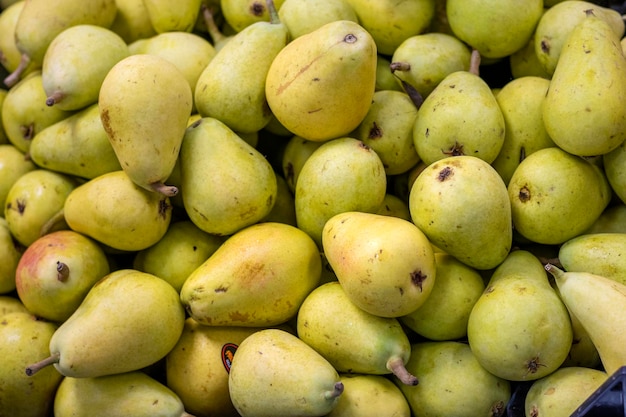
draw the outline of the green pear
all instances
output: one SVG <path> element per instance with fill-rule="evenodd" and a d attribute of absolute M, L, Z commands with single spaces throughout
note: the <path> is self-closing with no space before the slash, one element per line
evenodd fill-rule
<path fill-rule="evenodd" d="M 44 370 L 39 374 L 32 377 L 27 376 L 24 372 L 24 364 L 37 360 L 47 353 L 48 344 L 58 325 L 43 320 L 39 320 L 32 314 L 25 312 L 13 312 L 3 315 L 0 319 L 0 353 L 4 359 L 0 363 L 0 410 L 0 415 L 20 417 L 37 417 L 51 415 L 55 392 L 62 379 L 62 375 L 56 370 L 52 368 Z"/>
<path fill-rule="evenodd" d="M 614 194 L 618 197 L 621 202 L 626 203 L 626 169 L 624 168 L 626 159 L 626 140 L 615 149 L 610 152 L 603 155 L 602 159 L 604 172 Z"/>
<path fill-rule="evenodd" d="M 275 203 L 277 191 L 276 174 L 268 161 L 261 153 L 251 146 L 224 123 L 215 118 L 205 117 L 192 124 L 186 131 L 180 153 L 182 198 L 185 210 L 191 220 L 202 230 L 208 233 L 220 235 L 230 235 L 243 228 L 258 222 L 270 212 Z"/>
<path fill-rule="evenodd" d="M 194 417 L 184 411 L 184 406 L 180 398 L 168 387 L 140 370 L 130 372 L 91 378 L 81 378 L 65 377 L 59 385 L 54 398 L 54 417 L 73 417 L 77 416 L 110 417 L 134 416 L 139 417 Z"/>
<path fill-rule="evenodd" d="M 157 34 L 153 26 L 147 11 L 146 6 L 143 0 L 116 0 L 117 12 L 111 25 L 110 29 L 117 33 L 128 45 L 139 39 L 146 39 Z"/>
<path fill-rule="evenodd" d="M 358 23 L 358 18 L 354 10 L 348 0 L 285 0 L 281 6 L 279 12 L 279 18 L 286 26 L 292 39 L 311 32 L 328 23 L 339 20 L 349 20 Z"/>
<path fill-rule="evenodd" d="M 466 343 L 455 341 L 427 341 L 412 344 L 407 368 L 420 376 L 420 384 L 413 386 L 397 383 L 406 398 L 414 416 L 448 417 L 502 416 L 511 397 L 511 385 L 509 381 L 493 375 L 482 367 Z"/>
<path fill-rule="evenodd" d="M 521 2 L 517 0 L 448 0 L 446 4 L 448 22 L 453 33 L 461 40 L 477 50 L 481 56 L 488 58 L 499 58 L 506 57 L 524 47 L 533 35 L 536 26 L 543 13 L 543 0 L 525 0 Z"/>
<path fill-rule="evenodd" d="M 617 204 L 607 206 L 607 207 L 591 226 L 585 232 L 585 234 L 602 233 L 626 233 L 626 204 L 618 202 Z"/>
<path fill-rule="evenodd" d="M 322 233 L 322 241 L 324 254 L 351 302 L 371 314 L 383 317 L 397 317 L 406 315 L 419 308 L 428 298 L 436 281 L 436 268 L 435 259 L 431 244 L 423 232 L 410 221 L 378 214 L 348 211 L 333 216 L 325 223 Z"/>
<path fill-rule="evenodd" d="M 186 1 L 182 3 L 175 0 L 144 0 L 145 8 L 151 23 L 157 33 L 180 31 L 185 32 L 191 32 L 194 28 L 200 12 L 202 0 L 196 0 Z"/>
<path fill-rule="evenodd" d="M 139 370 L 165 358 L 178 341 L 184 326 L 185 314 L 177 293 L 169 283 L 153 275 L 131 269 L 118 269 L 105 276 L 92 287 L 80 305 L 69 318 L 60 325 L 50 340 L 49 351 L 50 356 L 26 367 L 26 375 L 35 375 L 51 364 L 63 375 L 78 378 L 86 378 L 109 375 Z"/>
<path fill-rule="evenodd" d="M 202 324 L 218 326 L 235 326 L 256 327 L 277 325 L 285 322 L 296 314 L 300 305 L 309 292 L 318 285 L 321 274 L 321 260 L 319 252 L 315 244 L 307 234 L 295 227 L 282 223 L 265 222 L 247 227 L 230 236 L 205 262 L 193 271 L 185 281 L 180 292 L 180 298 L 189 315 Z M 264 245 L 257 245 L 262 240 Z"/>
<path fill-rule="evenodd" d="M 260 222 L 278 222 L 287 224 L 296 227 L 297 223 L 295 211 L 295 198 L 286 181 L 282 175 L 276 175 L 277 185 L 277 192 L 275 202 L 270 212 L 265 217 L 260 220 Z"/>
<path fill-rule="evenodd" d="M 523 160 L 514 171 L 508 185 L 508 193 L 511 203 L 511 212 L 515 230 L 525 238 L 537 243 L 546 244 L 559 244 L 584 232 L 598 218 L 610 201 L 611 191 L 604 173 L 591 163 L 583 158 L 572 155 L 557 147 L 550 147 L 535 151 Z M 585 206 L 585 211 L 579 208 Z"/>
<path fill-rule="evenodd" d="M 16 24 L 20 14 L 25 4 L 25 1 L 17 1 L 12 4 L 1 8 L 3 13 L 0 13 L 0 51 L 2 51 L 0 58 L 0 64 L 7 71 L 2 74 L 11 73 L 17 69 L 22 59 L 21 53 L 17 46 L 16 41 L 14 36 Z M 22 69 L 21 77 L 25 77 L 29 73 L 38 67 L 31 62 Z"/>
<path fill-rule="evenodd" d="M 6 198 L 12 185 L 24 174 L 37 168 L 37 166 L 21 151 L 15 146 L 11 144 L 0 144 L 0 203 L 3 207 L 5 206 Z M 4 217 L 4 211 L 3 209 L 0 217 Z"/>
<path fill-rule="evenodd" d="M 626 233 L 586 233 L 568 240 L 559 246 L 558 259 L 563 268 L 569 272 L 586 272 L 612 279 L 626 285 L 626 261 L 623 259 L 626 255 Z"/>
<path fill-rule="evenodd" d="M 570 350 L 564 362 L 562 363 L 561 368 L 573 366 L 599 369 L 601 366 L 601 360 L 598 352 L 589 334 L 577 317 L 568 309 L 569 314 L 572 327 L 572 335 L 573 333 L 572 343 Z M 551 284 L 557 291 L 560 296 L 556 283 L 552 280 Z"/>
<path fill-rule="evenodd" d="M 389 69 L 397 78 L 395 82 L 403 81 L 409 84 L 419 92 L 422 97 L 426 98 L 446 76 L 456 71 L 468 71 L 470 66 L 470 50 L 467 45 L 451 34 L 435 32 L 429 32 L 412 36 L 403 41 L 394 51 L 391 60 Z"/>
<path fill-rule="evenodd" d="M 311 154 L 302 167 L 296 184 L 295 197 L 296 218 L 298 227 L 310 235 L 321 248 L 323 228 L 328 219 L 337 214 L 348 211 L 356 211 L 375 213 L 382 205 L 386 192 L 387 181 L 383 163 L 373 150 L 357 139 L 346 137 L 326 142 Z"/>
<path fill-rule="evenodd" d="M 383 90 L 387 90 L 404 91 L 402 88 L 401 83 L 398 83 L 396 77 L 390 68 L 391 62 L 390 57 L 384 56 L 377 53 L 376 81 L 375 86 L 375 91 Z"/>
<path fill-rule="evenodd" d="M 143 38 L 134 42 L 129 45 L 130 52 L 134 54 L 154 54 L 166 59 L 177 66 L 187 80 L 192 91 L 194 90 L 200 76 L 204 69 L 216 54 L 215 48 L 208 40 L 197 34 L 181 31 L 174 31 L 172 32 L 163 32 L 148 38 Z"/>
<path fill-rule="evenodd" d="M 552 75 L 545 70 L 538 58 L 538 55 L 535 48 L 535 36 L 533 35 L 526 45 L 526 46 L 511 54 L 508 59 L 512 77 L 515 79 L 527 76 L 533 76 L 547 79 L 551 79 Z"/>
<path fill-rule="evenodd" d="M 524 76 L 510 81 L 504 85 L 496 96 L 496 100 L 501 109 L 505 124 L 504 141 L 498 155 L 491 164 L 501 176 L 507 186 L 516 168 L 525 157 L 537 150 L 556 146 L 548 134 L 543 123 L 542 104 L 550 84 L 548 79 L 535 76 Z"/>
<path fill-rule="evenodd" d="M 434 17 L 435 11 L 435 0 L 414 0 L 398 2 L 391 0 L 347 0 L 356 13 L 359 22 L 374 38 L 379 53 L 390 56 L 399 45 L 408 38 L 426 31 Z"/>
<path fill-rule="evenodd" d="M 234 34 L 228 35 L 222 32 L 216 21 L 215 16 L 215 10 L 203 4 L 201 7 L 202 19 L 206 28 L 206 31 L 209 36 L 216 51 L 218 51 L 224 47 L 229 40 L 231 40 Z M 214 0 L 219 3 L 220 0 Z"/>
<path fill-rule="evenodd" d="M 150 273 L 163 279 L 169 283 L 179 292 L 184 282 L 190 274 L 215 252 L 223 242 L 223 238 L 204 232 L 189 220 L 182 220 L 171 223 L 162 237 L 153 245 L 138 252 L 134 258 L 133 267 L 141 271 Z"/>
<path fill-rule="evenodd" d="M 560 367 L 568 355 L 573 337 L 569 314 L 566 307 L 550 284 L 542 264 L 536 256 L 526 250 L 515 250 L 497 267 L 491 276 L 484 292 L 476 302 L 470 314 L 467 327 L 468 342 L 476 358 L 485 369 L 497 376 L 512 381 L 536 380 L 551 373 Z"/>
<path fill-rule="evenodd" d="M 258 132 L 269 122 L 271 114 L 265 95 L 265 81 L 270 67 L 275 57 L 285 46 L 288 42 L 289 33 L 286 26 L 279 20 L 276 10 L 271 6 L 272 21 L 268 22 L 262 21 L 250 25 L 236 34 L 205 67 L 199 77 L 194 90 L 194 102 L 200 114 L 205 117 L 212 117 L 221 121 L 235 131 L 245 133 Z"/>
<path fill-rule="evenodd" d="M 17 296 L 9 295 L 0 295 L 0 317 L 10 313 L 17 312 L 30 313 Z"/>
<path fill-rule="evenodd" d="M 44 128 L 33 137 L 29 147 L 29 155 L 32 161 L 42 168 L 87 179 L 91 179 L 109 172 L 121 170 L 122 168 L 105 131 L 100 118 L 100 111 L 98 103 L 95 103 L 51 125 Z"/>
<path fill-rule="evenodd" d="M 505 123 L 503 114 L 490 87 L 477 73 L 474 65 L 471 71 L 456 71 L 446 76 L 425 99 L 419 110 L 413 128 L 413 139 L 418 156 L 424 163 L 429 164 L 450 156 L 469 155 L 482 159 L 490 164 L 496 159 L 503 145 L 505 136 Z"/>
<path fill-rule="evenodd" d="M 239 417 L 231 401 L 228 386 L 229 370 L 238 346 L 250 335 L 264 328 L 217 326 L 206 326 L 199 323 L 192 318 L 187 318 L 183 332 L 178 342 L 166 358 L 166 366 L 167 386 L 175 392 L 181 399 L 187 411 L 197 416 Z"/>
<path fill-rule="evenodd" d="M 90 238 L 71 230 L 60 230 L 42 236 L 29 245 L 22 255 L 16 269 L 15 278 L 18 296 L 30 312 L 41 318 L 56 322 L 62 322 L 69 318 L 78 307 L 93 285 L 110 272 L 108 260 L 103 248 Z"/>
<path fill-rule="evenodd" d="M 478 157 L 467 155 L 448 157 L 429 165 L 421 171 L 411 186 L 409 196 L 409 204 L 412 220 L 425 234 L 430 242 L 469 266 L 477 269 L 486 270 L 496 267 L 506 258 L 512 245 L 511 205 L 502 179 L 492 166 Z"/>
<path fill-rule="evenodd" d="M 376 45 L 371 35 L 360 25 L 352 21 L 342 20 L 329 23 L 288 43 L 275 57 L 267 73 L 265 92 L 270 109 L 278 120 L 294 134 L 309 140 L 323 141 L 347 135 L 358 126 L 367 113 L 375 90 L 377 63 L 377 52 Z"/>
<path fill-rule="evenodd" d="M 361 140 L 364 144 L 375 151 L 383 163 L 387 175 L 397 175 L 407 171 L 419 162 L 413 139 L 413 127 L 417 117 L 418 111 L 411 99 L 406 93 L 392 90 L 375 91 L 368 113 L 353 133 L 354 138 Z"/>
<path fill-rule="evenodd" d="M 472 308 L 482 294 L 485 288 L 485 284 L 481 275 L 474 269 L 462 263 L 452 256 L 442 252 L 434 252 L 436 264 L 436 279 L 430 294 L 423 304 L 414 311 L 405 316 L 399 317 L 401 323 L 421 336 L 434 341 L 459 340 L 467 336 L 467 325 Z"/>
<path fill-rule="evenodd" d="M 105 173 L 78 186 L 68 195 L 63 208 L 63 215 L 70 229 L 88 236 L 105 245 L 121 251 L 137 251 L 142 250 L 157 243 L 166 232 L 172 217 L 172 208 L 168 197 L 148 191 L 136 185 L 123 170 Z M 130 206 L 133 210 L 129 211 Z"/>
<path fill-rule="evenodd" d="M 24 250 L 22 247 L 15 242 L 12 235 L 7 222 L 4 218 L 0 218 L 0 294 L 8 294 L 13 292 L 16 288 L 16 277 L 15 275 L 18 264 Z"/>
<path fill-rule="evenodd" d="M 104 128 L 123 169 L 136 185 L 171 197 L 178 192 L 177 188 L 165 185 L 164 181 L 169 177 L 177 160 L 188 119 L 191 113 L 193 101 L 192 93 L 188 81 L 178 67 L 166 59 L 156 55 L 144 54 L 129 55 L 117 63 L 107 74 L 100 88 L 99 101 L 100 114 Z"/>
<path fill-rule="evenodd" d="M 292 193 L 295 193 L 297 179 L 304 164 L 314 151 L 321 146 L 323 142 L 310 141 L 294 134 L 286 143 L 282 156 L 282 172 L 289 187 Z"/>
<path fill-rule="evenodd" d="M 618 11 L 607 7 L 603 7 L 594 2 L 578 0 L 562 1 L 546 9 L 537 24 L 533 38 L 535 54 L 540 65 L 549 76 L 553 75 L 563 48 L 568 41 L 569 36 L 576 25 L 585 20 L 586 10 L 593 10 L 594 15 L 606 21 L 619 39 L 623 36 L 625 27 L 623 19 Z"/>
<path fill-rule="evenodd" d="M 398 387 L 389 379 L 383 376 L 377 375 L 340 374 L 341 381 L 344 386 L 344 392 L 340 397 L 336 406 L 326 417 L 379 417 L 385 415 L 397 417 L 411 417 L 410 408 L 407 401 Z"/>
<path fill-rule="evenodd" d="M 621 104 L 626 96 L 626 79 L 622 76 L 626 70 L 626 59 L 622 52 L 620 41 L 608 23 L 590 11 L 585 19 L 580 22 L 571 32 L 561 51 L 543 106 L 543 118 L 546 130 L 557 146 L 569 153 L 582 156 L 593 156 L 605 154 L 619 147 L 626 139 L 626 110 Z"/>
<path fill-rule="evenodd" d="M 52 3 L 42 0 L 29 0 L 24 5 L 15 26 L 14 34 L 17 47 L 22 54 L 20 64 L 4 81 L 7 86 L 13 86 L 23 74 L 24 68 L 31 62 L 36 66 L 41 68 L 46 50 L 55 37 L 65 29 L 80 24 L 91 24 L 106 27 L 111 25 L 115 17 L 117 9 L 116 0 L 100 0 L 85 2 L 78 0 L 63 0 Z"/>
<path fill-rule="evenodd" d="M 27 153 L 35 135 L 46 127 L 66 118 L 73 113 L 53 106 L 51 107 L 45 104 L 47 97 L 43 87 L 42 74 L 39 70 L 30 73 L 10 89 L 3 103 L 1 116 L 6 135 L 10 143 L 17 147 L 22 153 Z"/>
<path fill-rule="evenodd" d="M 336 406 L 344 388 L 337 372 L 330 363 L 299 338 L 284 330 L 278 329 L 265 329 L 254 333 L 246 338 L 239 346 L 232 362 L 229 377 L 229 392 L 235 408 L 242 417 L 309 416 L 318 416 L 327 415 Z"/>
<path fill-rule="evenodd" d="M 591 395 L 610 377 L 606 372 L 596 369 L 581 367 L 565 367 L 557 370 L 553 373 L 533 382 L 526 395 L 524 408 L 527 416 L 541 417 L 545 416 L 556 417 L 570 417 L 583 402 Z"/>
<path fill-rule="evenodd" d="M 267 5 L 267 0 L 219 0 L 219 9 L 223 17 L 226 24 L 236 33 L 241 31 L 248 26 L 260 21 L 270 22 L 271 18 Z M 275 10 L 279 10 L 285 0 L 274 0 Z"/>
<path fill-rule="evenodd" d="M 626 357 L 623 350 L 624 340 L 624 334 L 621 330 L 626 326 L 626 320 L 622 314 L 625 308 L 626 285 L 605 277 L 585 272 L 566 272 L 549 263 L 544 267 L 555 279 L 561 298 L 572 314 L 578 318 L 596 347 L 605 371 L 610 375 L 626 364 Z"/>
<path fill-rule="evenodd" d="M 314 289 L 303 302 L 297 315 L 297 333 L 299 338 L 325 358 L 340 372 L 379 375 L 396 375 L 404 384 L 416 385 L 419 377 L 406 371 L 405 364 L 409 358 L 410 344 L 408 337 L 398 320 L 392 317 L 382 317 L 367 312 L 353 303 L 339 282 L 328 282 Z"/>
<path fill-rule="evenodd" d="M 379 209 L 376 213 L 378 214 L 396 217 L 409 221 L 411 221 L 410 212 L 407 203 L 402 199 L 394 194 L 388 193 L 385 195 L 383 203 Z"/>
<path fill-rule="evenodd" d="M 0 145 L 10 144 L 10 143 L 6 135 L 5 129 L 4 128 L 0 122 Z M 8 94 L 8 90 L 4 88 L 0 88 L 0 115 L 1 113 L 1 109 L 4 103 L 5 98 Z"/>
<path fill-rule="evenodd" d="M 8 193 L 4 209 L 4 217 L 13 236 L 21 245 L 28 246 L 46 232 L 46 226 L 51 219 L 55 218 L 57 214 L 63 207 L 68 196 L 79 184 L 71 177 L 44 169 L 36 169 L 21 176 L 13 185 Z"/>
<path fill-rule="evenodd" d="M 105 77 L 112 67 L 130 54 L 127 43 L 117 34 L 110 29 L 95 25 L 83 24 L 66 28 L 54 38 L 46 50 L 42 65 L 42 81 L 47 97 L 46 104 L 70 111 L 82 109 L 97 102 L 100 88 Z"/>

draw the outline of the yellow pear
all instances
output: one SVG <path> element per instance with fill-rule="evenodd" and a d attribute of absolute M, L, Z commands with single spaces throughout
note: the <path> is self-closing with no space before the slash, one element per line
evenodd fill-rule
<path fill-rule="evenodd" d="M 157 33 L 171 32 L 176 31 L 191 32 L 194 28 L 200 12 L 202 0 L 193 0 L 182 2 L 183 3 L 173 0 L 144 0 L 144 4 L 151 23 Z"/>

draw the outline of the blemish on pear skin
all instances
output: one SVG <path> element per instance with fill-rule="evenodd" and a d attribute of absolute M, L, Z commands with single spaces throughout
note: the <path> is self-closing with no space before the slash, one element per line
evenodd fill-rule
<path fill-rule="evenodd" d="M 505 405 L 503 401 L 497 401 L 497 402 L 493 404 L 490 410 L 490 416 L 494 417 L 498 417 L 504 415 L 505 407 Z"/>
<path fill-rule="evenodd" d="M 165 220 L 167 218 L 167 214 L 168 210 L 170 210 L 171 207 L 168 203 L 166 199 L 161 199 L 159 202 L 159 207 L 158 211 L 160 216 Z"/>
<path fill-rule="evenodd" d="M 450 178 L 453 174 L 453 170 L 451 167 L 445 166 L 438 174 L 437 179 L 441 182 L 445 181 Z"/>
<path fill-rule="evenodd" d="M 520 202 L 525 203 L 529 201 L 531 197 L 530 190 L 526 187 L 528 186 L 525 186 L 521 188 L 518 195 Z"/>
<path fill-rule="evenodd" d="M 262 16 L 265 10 L 265 7 L 263 3 L 259 2 L 255 2 L 250 6 L 250 10 L 249 8 L 251 14 L 258 17 Z"/>
<path fill-rule="evenodd" d="M 549 54 L 550 50 L 550 44 L 548 40 L 544 39 L 545 40 L 542 40 L 540 44 L 541 50 L 543 53 L 548 54 Z"/>
<path fill-rule="evenodd" d="M 427 275 L 424 275 L 421 270 L 416 270 L 410 274 L 411 282 L 415 285 L 419 287 L 421 293 L 423 290 L 423 282 L 427 279 Z"/>
<path fill-rule="evenodd" d="M 371 139 L 375 139 L 379 138 L 383 136 L 382 130 L 378 124 L 374 121 L 370 130 L 369 129 L 368 138 Z"/>
<path fill-rule="evenodd" d="M 20 126 L 20 130 L 22 134 L 23 139 L 28 140 L 32 140 L 35 135 L 35 131 L 33 122 L 29 125 L 25 126 Z"/>

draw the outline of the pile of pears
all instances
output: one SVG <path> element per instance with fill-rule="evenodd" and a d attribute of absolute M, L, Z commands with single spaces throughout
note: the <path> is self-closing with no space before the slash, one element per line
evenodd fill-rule
<path fill-rule="evenodd" d="M 568 417 L 626 363 L 626 21 L 615 7 L 579 0 L 87 0 L 0 0 L 0 202 L 0 416 L 25 417 L 105 416 L 232 417 L 506 416 L 515 407 L 527 417 Z"/>

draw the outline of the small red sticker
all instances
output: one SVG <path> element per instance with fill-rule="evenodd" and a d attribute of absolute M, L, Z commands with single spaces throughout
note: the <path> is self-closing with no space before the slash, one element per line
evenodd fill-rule
<path fill-rule="evenodd" d="M 223 345 L 221 352 L 222 362 L 227 372 L 229 373 L 235 353 L 239 345 L 232 343 L 227 343 Z"/>

